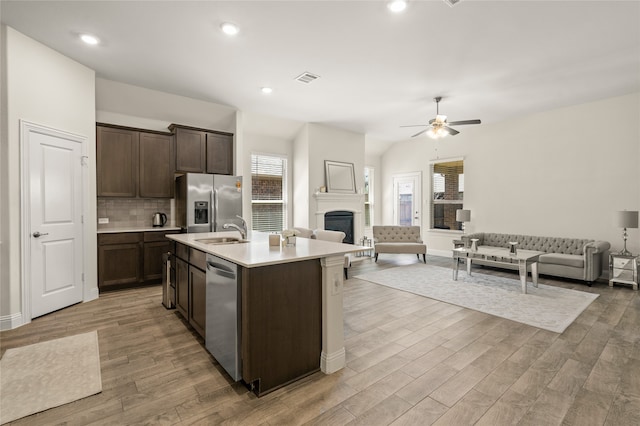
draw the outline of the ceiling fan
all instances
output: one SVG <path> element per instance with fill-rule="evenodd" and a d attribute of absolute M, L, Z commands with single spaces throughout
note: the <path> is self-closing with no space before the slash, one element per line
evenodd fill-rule
<path fill-rule="evenodd" d="M 436 118 L 430 120 L 428 124 L 412 125 L 406 125 L 400 127 L 412 127 L 427 126 L 427 128 L 411 136 L 411 137 L 415 137 L 425 133 L 430 137 L 435 139 L 449 135 L 456 136 L 459 132 L 451 127 L 452 126 L 475 124 L 481 124 L 481 120 L 479 119 L 448 122 L 446 115 L 439 115 L 439 103 L 442 99 L 442 97 L 435 97 L 434 100 L 436 102 L 437 108 Z"/>

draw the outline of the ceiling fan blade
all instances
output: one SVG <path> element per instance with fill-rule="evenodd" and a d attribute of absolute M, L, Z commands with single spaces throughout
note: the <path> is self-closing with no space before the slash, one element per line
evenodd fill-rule
<path fill-rule="evenodd" d="M 421 135 L 427 131 L 429 129 L 425 129 L 411 136 L 412 138 L 417 136 Z"/>
<path fill-rule="evenodd" d="M 429 126 L 429 124 L 420 124 L 416 125 L 402 125 L 399 127 L 422 127 Z"/>
<path fill-rule="evenodd" d="M 453 125 L 464 125 L 477 124 L 481 124 L 481 120 L 479 119 L 476 119 L 472 120 L 466 120 L 449 122 L 446 124 Z"/>
<path fill-rule="evenodd" d="M 446 126 L 444 126 L 444 129 L 452 136 L 454 136 L 460 133 L 456 130 L 450 127 Z"/>

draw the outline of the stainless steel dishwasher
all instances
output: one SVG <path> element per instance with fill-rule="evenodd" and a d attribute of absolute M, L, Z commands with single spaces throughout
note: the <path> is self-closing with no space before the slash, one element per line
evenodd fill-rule
<path fill-rule="evenodd" d="M 240 357 L 240 297 L 241 289 L 237 265 L 224 259 L 208 254 L 207 259 L 206 284 L 206 327 L 205 344 L 207 349 L 219 363 L 235 381 L 241 380 L 242 375 Z"/>

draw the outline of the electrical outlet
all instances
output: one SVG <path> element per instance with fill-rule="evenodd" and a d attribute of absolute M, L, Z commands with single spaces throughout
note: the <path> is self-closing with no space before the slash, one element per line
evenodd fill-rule
<path fill-rule="evenodd" d="M 98 224 L 108 224 L 109 222 L 109 218 L 98 218 Z"/>

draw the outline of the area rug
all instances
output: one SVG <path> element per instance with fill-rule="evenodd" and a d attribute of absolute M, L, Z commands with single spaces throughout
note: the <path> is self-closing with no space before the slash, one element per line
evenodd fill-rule
<path fill-rule="evenodd" d="M 51 408 L 55 407 L 101 392 L 102 386 L 97 331 L 86 333 L 7 350 L 0 361 L 0 423 L 2 424 Z"/>
<path fill-rule="evenodd" d="M 452 279 L 452 269 L 422 264 L 415 264 L 387 269 L 355 276 L 357 278 L 456 305 L 486 313 L 558 333 L 562 333 L 598 295 L 585 292 L 540 284 L 535 288 L 529 281 L 527 285 L 527 294 L 522 294 L 520 280 L 477 273 L 468 276 L 462 265 L 456 282 Z"/>

